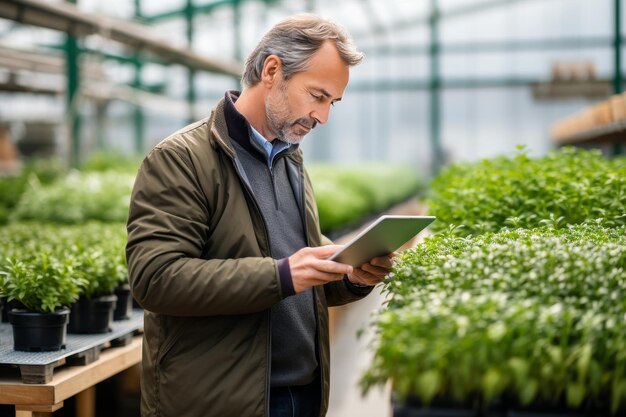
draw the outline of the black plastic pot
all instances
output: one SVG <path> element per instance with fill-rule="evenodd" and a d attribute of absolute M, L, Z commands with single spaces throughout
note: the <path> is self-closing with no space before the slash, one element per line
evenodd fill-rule
<path fill-rule="evenodd" d="M 113 318 L 113 311 L 115 309 L 117 298 L 114 294 L 87 298 L 81 296 L 78 301 L 71 306 L 70 320 L 67 329 L 68 333 L 83 334 L 87 334 L 106 333 L 112 330 L 109 328 Z"/>
<path fill-rule="evenodd" d="M 51 313 L 42 313 L 19 309 L 13 309 L 8 313 L 10 322 L 13 328 L 14 349 L 18 351 L 38 352 L 59 350 L 64 347 L 66 338 L 66 330 L 70 312 L 68 308 L 63 308 Z"/>
<path fill-rule="evenodd" d="M 115 288 L 114 292 L 117 297 L 117 301 L 113 316 L 113 321 L 127 320 L 131 318 L 132 304 L 133 299 L 130 292 L 130 288 L 129 284 L 122 284 Z"/>

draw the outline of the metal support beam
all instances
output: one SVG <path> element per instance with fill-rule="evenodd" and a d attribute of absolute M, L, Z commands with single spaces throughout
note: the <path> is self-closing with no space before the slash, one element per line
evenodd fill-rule
<path fill-rule="evenodd" d="M 209 14 L 221 7 L 231 6 L 236 2 L 250 1 L 248 0 L 217 0 L 201 5 L 196 5 L 192 8 L 195 15 L 204 14 Z M 178 9 L 156 14 L 149 16 L 143 16 L 141 21 L 152 23 L 156 23 L 171 19 L 182 18 L 185 16 L 185 8 L 181 9 Z M 260 0 L 267 5 L 271 5 L 279 1 L 277 0 Z M 314 4 L 315 0 L 307 0 L 307 9 L 310 4 Z"/>
<path fill-rule="evenodd" d="M 241 4 L 242 0 L 232 0 L 233 12 L 233 31 L 234 41 L 234 58 L 235 62 L 243 62 L 242 42 L 241 29 Z M 235 80 L 237 91 L 240 87 L 240 81 L 237 77 Z"/>
<path fill-rule="evenodd" d="M 139 155 L 144 155 L 145 133 L 145 116 L 144 109 L 135 103 L 133 110 L 134 122 L 134 152 Z M 134 75 L 132 85 L 133 88 L 138 89 L 142 89 L 142 74 L 143 64 L 138 52 L 136 52 L 133 58 L 132 63 L 134 67 Z M 135 18 L 141 18 L 141 0 L 134 0 L 135 12 Z"/>
<path fill-rule="evenodd" d="M 563 38 L 536 40 L 504 41 L 484 42 L 472 42 L 441 44 L 439 49 L 441 54 L 468 54 L 502 52 L 539 51 L 564 50 L 569 49 L 574 50 L 589 49 L 612 48 L 616 39 L 609 37 L 596 37 L 594 38 Z M 430 54 L 430 47 L 426 45 L 422 45 L 406 44 L 407 45 L 362 47 L 367 56 L 415 56 Z M 623 38 L 619 40 L 623 44 Z"/>
<path fill-rule="evenodd" d="M 69 33 L 66 36 L 65 52 L 66 56 L 67 81 L 66 100 L 66 114 L 68 131 L 70 146 L 70 165 L 73 167 L 78 167 L 80 163 L 81 153 L 81 144 L 80 131 L 81 123 L 79 106 L 78 106 L 80 82 L 80 78 L 78 62 L 79 58 L 79 51 L 76 37 Z M 67 0 L 69 3 L 76 4 L 76 0 Z"/>
<path fill-rule="evenodd" d="M 197 101 L 195 87 L 195 78 L 196 72 L 189 67 L 187 75 L 187 100 L 189 107 L 188 123 L 192 123 L 195 119 L 194 108 Z M 186 34 L 188 46 L 189 50 L 193 50 L 194 35 L 195 31 L 194 24 L 194 7 L 193 0 L 187 0 L 185 10 Z"/>
<path fill-rule="evenodd" d="M 487 0 L 482 2 L 461 6 L 448 11 L 440 12 L 439 19 L 445 19 L 459 17 L 468 15 L 499 7 L 506 6 L 524 1 L 531 1 L 529 0 Z M 413 28 L 419 26 L 430 24 L 430 16 L 424 16 L 414 19 L 390 23 L 389 27 L 396 31 Z M 371 36 L 372 32 L 353 32 L 352 37 L 357 38 L 367 36 Z"/>
<path fill-rule="evenodd" d="M 614 93 L 619 95 L 623 90 L 622 67 L 622 40 L 621 7 L 621 0 L 614 0 L 614 76 L 613 85 Z M 619 155 L 623 153 L 624 149 L 623 145 L 615 144 L 612 151 L 613 155 Z"/>
<path fill-rule="evenodd" d="M 143 109 L 140 105 L 134 104 L 133 114 L 134 116 L 134 152 L 141 155 L 145 152 L 144 148 L 145 140 L 145 114 Z M 135 89 L 142 89 L 142 71 L 143 65 L 139 61 L 134 64 L 134 76 L 132 86 Z"/>
<path fill-rule="evenodd" d="M 132 21 L 127 21 L 106 16 L 85 13 L 73 5 L 66 3 L 49 2 L 41 0 L 1 0 L 0 5 L 0 16 L 20 22 L 65 32 L 80 37 L 95 34 L 123 43 L 133 48 L 154 54 L 160 57 L 163 61 L 185 66 L 198 70 L 237 76 L 241 73 L 241 68 L 239 63 L 210 59 L 187 50 L 181 49 L 150 28 Z"/>
<path fill-rule="evenodd" d="M 106 149 L 106 141 L 105 137 L 107 116 L 108 102 L 104 100 L 97 100 L 95 104 L 96 104 L 96 144 L 96 149 L 101 150 Z"/>
<path fill-rule="evenodd" d="M 614 80 L 613 84 L 615 93 L 622 93 L 622 74 L 621 70 L 622 62 L 622 47 L 621 24 L 621 0 L 614 0 L 614 37 L 613 41 L 614 51 Z"/>
<path fill-rule="evenodd" d="M 431 0 L 430 35 L 430 139 L 432 150 L 432 164 L 431 171 L 433 175 L 437 174 L 443 163 L 443 153 L 441 143 L 441 87 L 440 64 L 439 39 L 439 12 L 437 0 Z"/>
<path fill-rule="evenodd" d="M 185 16 L 186 12 L 185 8 L 181 9 L 178 9 L 148 16 L 143 16 L 142 20 L 147 22 L 154 23 L 160 22 L 166 20 L 177 18 L 182 18 Z M 194 7 L 194 13 L 210 13 L 214 10 L 220 7 L 232 5 L 233 0 L 217 0 L 206 4 L 200 5 Z"/>
<path fill-rule="evenodd" d="M 499 88 L 527 88 L 534 83 L 538 83 L 546 80 L 519 78 L 475 78 L 439 79 L 439 87 L 441 90 L 454 89 L 476 89 Z M 430 90 L 433 82 L 429 79 L 387 79 L 389 80 L 361 81 L 351 81 L 350 86 L 350 92 L 368 92 L 381 90 L 386 91 L 421 91 Z"/>

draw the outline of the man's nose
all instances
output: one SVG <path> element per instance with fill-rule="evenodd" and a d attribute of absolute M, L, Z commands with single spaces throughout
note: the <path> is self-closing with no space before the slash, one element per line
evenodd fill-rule
<path fill-rule="evenodd" d="M 330 104 L 326 105 L 324 104 L 319 106 L 311 113 L 311 117 L 319 124 L 323 124 L 327 123 L 329 117 L 330 109 Z"/>

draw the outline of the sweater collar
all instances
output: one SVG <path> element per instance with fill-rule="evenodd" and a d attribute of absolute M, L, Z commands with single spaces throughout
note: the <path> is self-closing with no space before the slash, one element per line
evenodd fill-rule
<path fill-rule="evenodd" d="M 260 153 L 266 158 L 270 158 L 267 152 L 257 139 L 253 137 L 254 134 L 251 126 L 244 116 L 235 108 L 235 101 L 239 98 L 240 92 L 231 90 L 225 93 L 224 106 L 224 114 L 229 136 L 241 146 L 249 152 L 256 154 Z M 281 153 L 292 154 L 300 147 L 297 143 L 293 145 L 288 145 Z M 273 143 L 280 140 L 275 138 Z M 272 160 L 275 155 L 272 155 L 270 161 Z"/>

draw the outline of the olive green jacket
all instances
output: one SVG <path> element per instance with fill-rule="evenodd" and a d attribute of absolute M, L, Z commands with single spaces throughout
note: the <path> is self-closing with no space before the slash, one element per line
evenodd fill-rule
<path fill-rule="evenodd" d="M 132 195 L 128 224 L 128 242 L 126 250 L 132 294 L 145 310 L 142 380 L 142 416 L 195 417 L 267 417 L 270 371 L 270 307 L 282 299 L 277 261 L 269 257 L 268 235 L 262 217 L 230 141 L 223 112 L 223 99 L 207 118 L 186 127 L 162 141 L 146 157 L 138 173 Z M 319 358 L 322 388 L 321 416 L 327 411 L 329 390 L 329 346 L 327 306 L 340 305 L 362 298 L 370 289 L 349 288 L 343 280 L 314 288 Z M 301 149 L 287 156 L 290 180 L 304 217 L 308 243 L 312 247 L 330 243 L 320 232 L 316 205 L 310 182 L 303 168 Z"/>

